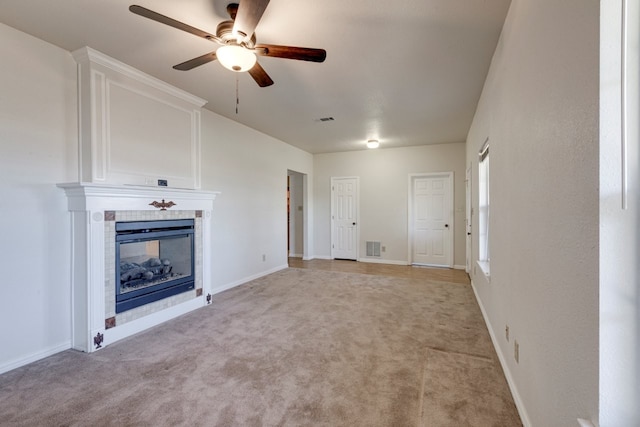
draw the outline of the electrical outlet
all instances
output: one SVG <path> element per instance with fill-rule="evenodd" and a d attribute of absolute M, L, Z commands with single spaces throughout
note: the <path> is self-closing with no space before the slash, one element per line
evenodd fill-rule
<path fill-rule="evenodd" d="M 508 342 L 510 338 L 509 334 L 510 330 L 509 332 L 509 327 L 510 326 L 506 325 L 505 330 L 506 341 Z"/>
<path fill-rule="evenodd" d="M 516 363 L 519 363 L 519 345 L 517 341 L 518 340 L 514 340 L 514 356 Z"/>
<path fill-rule="evenodd" d="M 381 252 L 386 252 L 386 246 L 381 246 Z"/>
<path fill-rule="evenodd" d="M 266 254 L 263 254 L 262 256 L 262 260 L 263 262 L 266 261 Z"/>

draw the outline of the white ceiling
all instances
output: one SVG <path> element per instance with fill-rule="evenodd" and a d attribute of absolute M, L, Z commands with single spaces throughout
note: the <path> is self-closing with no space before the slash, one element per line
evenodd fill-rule
<path fill-rule="evenodd" d="M 258 43 L 320 48 L 327 50 L 326 62 L 318 63 L 263 57 L 258 60 L 275 82 L 274 86 L 259 88 L 247 73 L 237 74 L 225 69 L 216 61 L 188 71 L 175 71 L 171 66 L 217 49 L 216 44 L 129 12 L 128 5 L 137 4 L 214 34 L 218 23 L 227 19 L 226 6 L 230 0 L 1 0 L 0 21 L 70 51 L 88 46 L 207 100 L 205 108 L 312 153 L 321 153 L 364 149 L 366 140 L 379 139 L 382 148 L 465 141 L 504 20 L 511 0 L 404 0 L 393 2 L 381 0 L 271 0 L 256 30 Z M 236 115 L 236 76 L 239 84 L 239 111 Z M 318 121 L 325 117 L 334 117 L 333 121 Z"/>

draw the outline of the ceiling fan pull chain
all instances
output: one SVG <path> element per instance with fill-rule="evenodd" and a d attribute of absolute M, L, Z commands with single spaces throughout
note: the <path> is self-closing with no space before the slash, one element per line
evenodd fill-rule
<path fill-rule="evenodd" d="M 234 73 L 236 74 L 236 115 L 238 114 L 239 96 L 239 88 L 238 90 L 239 80 L 238 73 Z"/>

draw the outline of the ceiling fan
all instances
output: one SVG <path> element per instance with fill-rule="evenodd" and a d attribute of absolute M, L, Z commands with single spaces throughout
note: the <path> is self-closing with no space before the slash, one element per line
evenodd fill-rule
<path fill-rule="evenodd" d="M 231 19 L 218 24 L 215 35 L 181 22 L 138 5 L 130 5 L 129 10 L 136 14 L 217 43 L 221 45 L 217 50 L 175 65 L 173 69 L 185 71 L 218 59 L 224 67 L 236 72 L 242 72 L 247 71 L 260 87 L 272 86 L 273 81 L 258 62 L 256 55 L 317 62 L 323 62 L 326 57 L 326 50 L 320 49 L 264 44 L 256 44 L 255 29 L 261 18 L 270 0 L 243 0 L 239 3 L 231 3 L 226 7 Z"/>

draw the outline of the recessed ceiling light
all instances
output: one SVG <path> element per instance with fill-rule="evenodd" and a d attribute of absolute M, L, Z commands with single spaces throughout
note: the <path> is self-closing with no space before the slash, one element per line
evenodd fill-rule
<path fill-rule="evenodd" d="M 368 140 L 366 144 L 368 149 L 374 149 L 379 147 L 379 142 L 380 141 L 376 140 L 371 139 L 373 140 Z"/>

